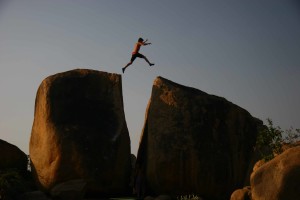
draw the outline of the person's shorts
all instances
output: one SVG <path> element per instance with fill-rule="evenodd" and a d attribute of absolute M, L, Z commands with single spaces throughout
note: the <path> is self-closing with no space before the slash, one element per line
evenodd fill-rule
<path fill-rule="evenodd" d="M 134 53 L 136 54 L 132 54 L 131 61 L 132 63 L 137 57 L 141 58 L 145 58 L 145 56 L 144 55 L 139 53 Z"/>

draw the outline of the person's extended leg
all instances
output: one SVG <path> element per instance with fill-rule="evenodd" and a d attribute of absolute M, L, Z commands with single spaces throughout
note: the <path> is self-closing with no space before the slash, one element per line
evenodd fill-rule
<path fill-rule="evenodd" d="M 132 64 L 136 58 L 138 56 L 135 54 L 133 54 L 130 61 L 126 66 L 122 68 L 122 72 L 124 73 L 126 68 Z"/>
<path fill-rule="evenodd" d="M 149 63 L 151 62 L 144 56 L 143 57 L 147 63 L 151 66 L 155 65 L 153 63 Z"/>
<path fill-rule="evenodd" d="M 122 68 L 122 72 L 124 73 L 125 69 L 133 63 L 133 62 L 130 61 L 126 66 Z"/>

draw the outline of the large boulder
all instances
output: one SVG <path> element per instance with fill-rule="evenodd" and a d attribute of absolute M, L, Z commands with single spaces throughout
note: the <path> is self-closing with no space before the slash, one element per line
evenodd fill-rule
<path fill-rule="evenodd" d="M 272 160 L 264 164 L 260 167 L 255 170 L 251 175 L 251 179 L 252 199 L 257 200 L 294 200 L 299 199 L 300 195 L 300 146 L 292 148 L 285 151 L 281 154 L 276 157 Z"/>
<path fill-rule="evenodd" d="M 131 169 L 130 152 L 130 140 L 124 114 L 122 93 L 121 76 L 117 74 L 113 74 L 91 70 L 81 69 L 77 69 L 48 77 L 41 83 L 36 96 L 34 119 L 31 135 L 30 144 L 30 156 L 34 175 L 39 185 L 44 191 L 48 192 L 57 184 L 76 179 L 81 179 L 87 182 L 86 189 L 89 195 L 113 195 L 126 193 L 129 189 L 129 185 Z"/>
<path fill-rule="evenodd" d="M 253 155 L 253 148 L 255 144 L 259 125 L 263 125 L 261 121 L 253 117 L 245 110 L 230 102 L 223 98 L 208 94 L 196 89 L 180 85 L 158 76 L 154 82 L 151 98 L 148 105 L 144 127 L 137 156 L 136 171 L 136 189 L 139 196 L 150 195 L 169 194 L 174 196 L 191 194 L 195 194 L 208 199 L 229 199 L 232 192 L 237 188 L 242 187 L 249 174 L 246 173 L 253 167 L 249 165 Z"/>
<path fill-rule="evenodd" d="M 13 169 L 17 170 L 21 172 L 25 172 L 27 171 L 28 161 L 27 155 L 17 147 L 5 141 L 0 139 L 0 171 L 4 171 L 6 170 Z"/>

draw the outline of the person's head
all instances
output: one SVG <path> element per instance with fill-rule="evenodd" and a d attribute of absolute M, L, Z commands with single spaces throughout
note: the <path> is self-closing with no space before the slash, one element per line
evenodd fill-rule
<path fill-rule="evenodd" d="M 143 38 L 139 38 L 138 41 L 139 42 L 143 42 L 145 40 Z"/>

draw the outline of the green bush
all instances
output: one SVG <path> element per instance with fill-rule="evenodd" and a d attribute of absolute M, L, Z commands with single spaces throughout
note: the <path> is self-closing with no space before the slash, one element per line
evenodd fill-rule
<path fill-rule="evenodd" d="M 288 144 L 290 146 L 295 146 L 298 141 L 300 134 L 300 130 L 291 128 L 285 131 L 281 131 L 283 130 L 278 126 L 276 128 L 273 124 L 272 120 L 268 118 L 267 120 L 268 124 L 268 125 L 262 128 L 259 132 L 257 139 L 257 146 L 260 153 L 262 157 L 265 161 L 268 161 L 272 159 L 277 155 L 283 152 L 283 146 L 284 144 Z M 266 149 L 266 147 L 269 148 L 269 151 L 264 149 Z"/>
<path fill-rule="evenodd" d="M 286 130 L 284 140 L 285 143 L 289 144 L 289 146 L 296 146 L 298 141 L 299 141 L 300 135 L 300 129 L 294 129 L 292 126 L 290 129 Z"/>

